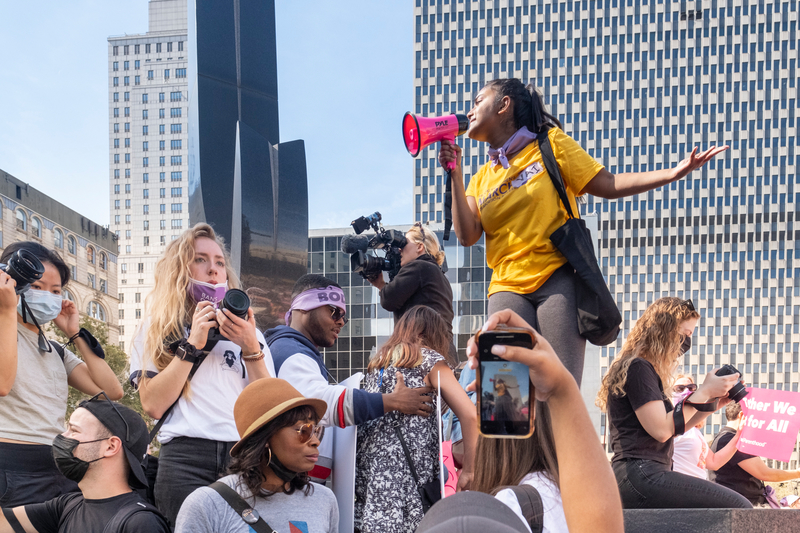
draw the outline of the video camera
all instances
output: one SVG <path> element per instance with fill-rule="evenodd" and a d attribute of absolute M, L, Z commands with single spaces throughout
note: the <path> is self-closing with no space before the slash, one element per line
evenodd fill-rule
<path fill-rule="evenodd" d="M 402 232 L 395 230 L 386 230 L 380 225 L 381 215 L 378 211 L 371 215 L 361 217 L 350 223 L 357 235 L 345 235 L 342 240 L 341 247 L 342 252 L 351 255 L 351 270 L 360 274 L 367 280 L 380 274 L 384 271 L 388 272 L 390 282 L 401 268 L 400 250 L 407 244 L 407 240 Z M 361 234 L 370 227 L 377 233 L 371 238 Z M 367 250 L 384 250 L 384 256 L 367 254 Z"/>

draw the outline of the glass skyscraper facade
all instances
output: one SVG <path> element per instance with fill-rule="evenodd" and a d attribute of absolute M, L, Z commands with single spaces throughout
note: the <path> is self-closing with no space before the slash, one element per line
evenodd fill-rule
<path fill-rule="evenodd" d="M 699 381 L 712 368 L 729 362 L 740 369 L 748 386 L 798 391 L 800 344 L 800 271 L 795 223 L 799 204 L 797 134 L 798 3 L 787 0 L 764 2 L 717 0 L 668 2 L 647 0 L 570 1 L 484 0 L 415 0 L 414 110 L 426 116 L 468 112 L 479 89 L 490 79 L 513 76 L 534 83 L 569 135 L 613 174 L 674 168 L 694 147 L 729 145 L 731 149 L 685 179 L 642 195 L 616 200 L 587 197 L 581 213 L 596 214 L 599 234 L 598 259 L 623 316 L 622 334 L 616 342 L 599 350 L 599 373 L 605 372 L 637 318 L 652 301 L 666 295 L 692 299 L 702 317 L 693 337 L 694 348 L 684 357 L 683 370 Z M 436 161 L 436 145 L 423 150 L 414 171 L 414 220 L 442 220 L 442 172 Z M 486 160 L 486 146 L 462 137 L 466 182 Z M 709 439 L 725 422 L 723 413 L 708 417 L 704 432 Z M 605 416 L 600 417 L 600 433 L 606 435 Z M 797 467 L 797 451 L 789 464 L 773 465 Z"/>

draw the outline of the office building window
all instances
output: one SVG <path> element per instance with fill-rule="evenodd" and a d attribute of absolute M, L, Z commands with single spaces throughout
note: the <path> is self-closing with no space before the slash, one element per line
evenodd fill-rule
<path fill-rule="evenodd" d="M 171 118 L 180 118 L 182 115 L 182 108 L 171 108 L 170 113 Z"/>
<path fill-rule="evenodd" d="M 178 78 L 185 78 L 186 76 L 186 68 L 177 68 L 179 69 L 175 69 L 175 77 Z"/>
<path fill-rule="evenodd" d="M 165 156 L 160 156 L 159 158 L 159 162 L 160 166 L 165 166 Z"/>
<path fill-rule="evenodd" d="M 162 44 L 160 43 L 156 43 L 156 53 L 160 53 L 162 48 Z"/>
<path fill-rule="evenodd" d="M 124 55 L 129 55 L 129 45 L 124 45 Z"/>
<path fill-rule="evenodd" d="M 129 102 L 130 100 L 130 92 L 126 91 L 124 93 L 124 100 L 125 102 Z"/>
<path fill-rule="evenodd" d="M 159 134 L 163 135 L 164 133 L 165 135 L 165 126 L 164 124 L 160 124 L 159 127 Z"/>
<path fill-rule="evenodd" d="M 182 213 L 182 204 L 178 203 L 175 203 L 171 204 L 171 213 Z"/>
<path fill-rule="evenodd" d="M 135 75 L 134 78 L 134 82 L 135 86 L 139 86 L 141 82 L 140 81 L 140 77 L 139 75 Z"/>
<path fill-rule="evenodd" d="M 143 245 L 145 246 L 149 246 L 149 236 L 144 236 L 143 239 Z"/>
<path fill-rule="evenodd" d="M 159 95 L 159 102 L 165 102 L 165 94 L 164 92 L 160 92 Z"/>
<path fill-rule="evenodd" d="M 168 80 L 170 77 L 170 69 L 165 69 L 164 72 L 164 76 L 165 80 Z"/>
<path fill-rule="evenodd" d="M 166 214 L 166 204 L 160 204 L 159 213 L 162 214 Z"/>
<path fill-rule="evenodd" d="M 63 249 L 64 241 L 63 243 L 64 239 L 63 233 L 60 229 L 56 228 L 54 230 L 54 245 L 56 248 Z"/>
<path fill-rule="evenodd" d="M 77 269 L 76 265 L 70 265 L 70 273 L 71 279 L 77 281 Z"/>
<path fill-rule="evenodd" d="M 148 70 L 147 77 L 148 80 L 153 80 L 154 78 L 154 71 L 152 70 Z"/>
<path fill-rule="evenodd" d="M 145 204 L 144 206 L 143 204 L 143 213 L 144 215 L 148 215 L 149 213 L 149 205 Z"/>
<path fill-rule="evenodd" d="M 41 222 L 37 217 L 32 217 L 31 232 L 34 236 L 40 238 L 42 237 Z"/>
<path fill-rule="evenodd" d="M 125 169 L 125 178 L 130 178 L 130 169 Z"/>
<path fill-rule="evenodd" d="M 99 289 L 101 293 L 107 294 L 107 285 L 106 280 L 101 278 L 99 281 Z"/>
<path fill-rule="evenodd" d="M 115 73 L 116 72 L 119 70 L 119 65 L 118 61 L 114 61 L 112 65 L 112 69 Z"/>
<path fill-rule="evenodd" d="M 112 52 L 113 56 L 117 56 L 118 54 L 118 46 L 113 46 L 112 48 Z M 116 62 L 115 63 L 116 65 Z"/>
<path fill-rule="evenodd" d="M 131 205 L 131 201 L 130 199 L 126 199 L 125 202 L 125 207 L 126 209 L 130 209 Z"/>
<path fill-rule="evenodd" d="M 143 189 L 143 198 L 145 199 L 149 199 L 149 189 Z"/>
<path fill-rule="evenodd" d="M 142 166 L 144 167 L 148 167 L 149 165 L 149 158 L 144 156 Z"/>
<path fill-rule="evenodd" d="M 165 194 L 166 188 L 160 188 L 160 198 L 165 198 L 166 196 L 166 192 Z"/>
<path fill-rule="evenodd" d="M 113 140 L 113 145 L 115 149 L 119 149 L 120 146 L 119 139 L 117 138 Z"/>
<path fill-rule="evenodd" d="M 128 164 L 130 163 L 130 154 L 128 153 L 126 153 L 124 157 L 125 163 Z"/>
<path fill-rule="evenodd" d="M 150 52 L 151 54 L 151 44 L 145 44 L 145 53 L 149 54 Z"/>
<path fill-rule="evenodd" d="M 120 177 L 120 170 L 118 169 L 114 169 L 114 178 L 117 179 Z"/>
<path fill-rule="evenodd" d="M 95 301 L 90 301 L 87 307 L 87 313 L 90 317 L 100 321 L 105 322 L 106 318 L 105 311 L 101 304 Z"/>
<path fill-rule="evenodd" d="M 124 123 L 124 132 L 130 132 L 130 123 L 126 123 L 128 122 Z"/>
<path fill-rule="evenodd" d="M 115 164 L 119 164 L 120 163 L 120 159 L 119 154 L 114 154 L 113 156 L 113 160 Z"/>
<path fill-rule="evenodd" d="M 171 124 L 171 133 L 174 134 L 178 134 L 182 133 L 182 125 L 180 124 Z"/>
<path fill-rule="evenodd" d="M 172 47 L 173 43 L 172 42 L 168 42 L 167 45 L 167 52 L 172 52 Z"/>
<path fill-rule="evenodd" d="M 124 110 L 124 116 L 126 117 L 130 117 L 130 107 L 125 107 Z"/>
<path fill-rule="evenodd" d="M 114 107 L 112 112 L 113 116 L 113 117 L 118 118 L 119 116 L 119 108 Z"/>
<path fill-rule="evenodd" d="M 125 186 L 125 193 L 128 194 L 131 192 L 131 187 L 130 183 L 126 183 Z"/>
<path fill-rule="evenodd" d="M 182 187 L 174 187 L 172 188 L 171 189 L 171 197 L 176 198 L 178 198 L 182 196 Z"/>
<path fill-rule="evenodd" d="M 176 150 L 178 150 L 182 148 L 182 142 L 179 138 L 178 140 L 171 140 L 171 149 Z"/>
<path fill-rule="evenodd" d="M 166 141 L 162 140 L 160 141 L 159 142 L 159 149 L 161 150 L 165 150 L 165 142 Z"/>
<path fill-rule="evenodd" d="M 143 120 L 147 120 L 148 118 L 148 111 L 147 109 L 143 109 L 142 112 L 142 118 Z"/>
<path fill-rule="evenodd" d="M 68 251 L 69 253 L 74 255 L 76 252 L 76 241 L 74 237 L 70 235 L 67 239 L 67 243 Z"/>
<path fill-rule="evenodd" d="M 182 171 L 178 171 L 176 172 L 171 172 L 171 181 L 175 182 L 178 181 L 182 181 Z"/>
<path fill-rule="evenodd" d="M 144 136 L 148 135 L 149 131 L 149 127 L 146 125 L 145 124 L 142 128 L 142 133 Z"/>
<path fill-rule="evenodd" d="M 129 60 L 128 62 L 127 60 L 123 62 L 124 67 L 123 67 L 125 71 L 129 70 Z"/>
<path fill-rule="evenodd" d="M 95 275 L 90 273 L 88 273 L 87 278 L 88 276 L 87 283 L 92 289 L 96 289 L 96 284 Z"/>
<path fill-rule="evenodd" d="M 131 223 L 131 216 L 130 214 L 126 214 L 125 217 L 125 221 L 126 225 L 132 224 Z"/>
<path fill-rule="evenodd" d="M 163 108 L 159 109 L 159 117 L 160 119 L 164 119 L 165 117 L 165 110 L 166 109 Z"/>
<path fill-rule="evenodd" d="M 181 229 L 182 227 L 182 219 L 173 219 L 171 222 L 171 228 L 174 229 Z"/>
<path fill-rule="evenodd" d="M 119 78 L 117 77 L 113 77 L 112 83 L 114 87 L 120 86 L 119 85 Z"/>
<path fill-rule="evenodd" d="M 115 184 L 114 187 L 114 194 L 119 194 L 120 192 L 120 186 L 119 184 Z"/>
<path fill-rule="evenodd" d="M 178 44 L 178 51 L 183 51 L 184 48 L 183 47 L 184 44 L 183 41 L 179 41 Z"/>
<path fill-rule="evenodd" d="M 149 142 L 148 141 L 144 141 L 143 144 L 143 151 L 148 151 L 149 146 Z"/>
<path fill-rule="evenodd" d="M 180 91 L 170 92 L 170 101 L 172 102 L 181 101 L 182 99 L 182 94 Z"/>
<path fill-rule="evenodd" d="M 114 200 L 114 205 L 116 210 L 119 210 L 120 208 L 120 200 Z"/>
<path fill-rule="evenodd" d="M 140 60 L 135 60 L 134 68 L 135 70 L 139 70 L 140 68 Z M 136 45 L 137 49 L 139 45 Z"/>
<path fill-rule="evenodd" d="M 182 164 L 182 156 L 171 156 L 171 165 L 173 166 L 177 166 Z"/>
<path fill-rule="evenodd" d="M 161 182 L 165 182 L 165 172 L 160 172 L 159 175 L 159 181 Z"/>
<path fill-rule="evenodd" d="M 124 143 L 125 148 L 129 148 L 130 146 L 130 138 L 125 138 Z"/>
<path fill-rule="evenodd" d="M 114 92 L 113 95 L 113 102 L 118 102 L 119 100 L 119 94 L 118 92 Z"/>
<path fill-rule="evenodd" d="M 114 123 L 113 128 L 113 132 L 115 133 L 119 133 L 119 123 Z"/>
<path fill-rule="evenodd" d="M 164 220 L 160 220 L 160 226 L 159 226 L 161 230 L 165 230 L 166 228 L 166 221 Z"/>
<path fill-rule="evenodd" d="M 130 85 L 130 81 L 129 76 L 124 76 L 123 79 L 123 83 L 125 86 L 129 86 Z"/>
<path fill-rule="evenodd" d="M 147 93 L 143 93 L 142 96 L 142 103 L 148 103 L 148 95 Z"/>

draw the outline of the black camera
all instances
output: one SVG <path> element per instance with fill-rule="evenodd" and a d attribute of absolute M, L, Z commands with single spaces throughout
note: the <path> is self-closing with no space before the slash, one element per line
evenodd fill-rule
<path fill-rule="evenodd" d="M 380 225 L 381 215 L 378 211 L 366 217 L 360 217 L 351 223 L 356 235 L 354 236 L 346 235 L 342 240 L 342 252 L 346 253 L 351 255 L 351 271 L 361 274 L 365 279 L 371 279 L 385 271 L 389 273 L 390 282 L 401 268 L 401 250 L 407 243 L 407 239 L 402 232 L 395 230 L 386 230 Z M 360 235 L 368 228 L 372 228 L 376 233 L 372 238 Z M 367 250 L 384 251 L 383 256 L 368 254 Z"/>
<path fill-rule="evenodd" d="M 247 321 L 248 313 L 251 303 L 250 299 L 244 291 L 237 289 L 228 289 L 219 305 L 219 310 L 226 309 L 236 316 Z M 202 349 L 209 351 L 221 340 L 228 340 L 225 336 L 221 334 L 219 328 L 213 328 L 209 330 L 207 345 Z"/>
<path fill-rule="evenodd" d="M 6 264 L 0 263 L 0 269 L 6 272 L 16 283 L 15 293 L 19 294 L 27 290 L 31 284 L 40 279 L 44 272 L 44 267 L 39 259 L 31 252 L 25 249 L 20 249 L 13 253 Z"/>
<path fill-rule="evenodd" d="M 744 385 L 740 382 L 736 382 L 732 388 L 728 392 L 729 398 L 733 401 L 738 402 L 744 398 L 748 393 Z M 725 364 L 716 373 L 716 375 L 721 376 L 737 374 L 741 377 L 741 373 L 733 365 Z"/>

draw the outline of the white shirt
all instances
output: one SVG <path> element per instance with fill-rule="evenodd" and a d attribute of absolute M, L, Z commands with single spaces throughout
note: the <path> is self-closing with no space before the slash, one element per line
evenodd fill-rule
<path fill-rule="evenodd" d="M 189 397 L 183 393 L 159 432 L 158 441 L 164 444 L 176 437 L 182 436 L 227 442 L 239 441 L 239 435 L 234 422 L 233 409 L 234 403 L 245 386 L 249 384 L 251 376 L 244 371 L 240 347 L 230 341 L 219 341 L 199 367 L 191 381 Z M 149 359 L 145 367 L 144 347 L 148 322 L 146 322 L 133 340 L 130 365 L 131 381 L 136 385 L 144 367 L 147 372 L 158 373 L 153 361 Z M 256 329 L 257 338 L 263 347 L 267 368 L 271 376 L 275 376 L 273 361 L 262 333 Z"/>
<path fill-rule="evenodd" d="M 566 522 L 560 491 L 557 485 L 543 472 L 538 472 L 525 475 L 520 484 L 527 484 L 537 489 L 542 500 L 543 508 L 543 533 L 569 533 Z M 512 509 L 520 518 L 529 530 L 528 521 L 523 515 L 518 501 L 511 489 L 503 489 L 497 493 L 496 497 Z"/>
<path fill-rule="evenodd" d="M 674 439 L 673 466 L 673 471 L 703 479 L 707 479 L 706 458 L 709 448 L 707 443 L 701 431 L 697 427 L 693 427 L 686 431 L 684 435 L 679 436 Z"/>

